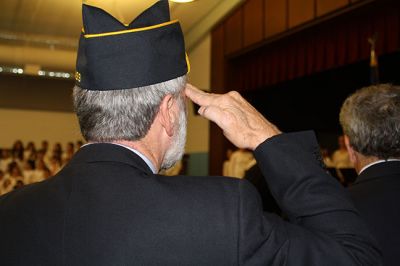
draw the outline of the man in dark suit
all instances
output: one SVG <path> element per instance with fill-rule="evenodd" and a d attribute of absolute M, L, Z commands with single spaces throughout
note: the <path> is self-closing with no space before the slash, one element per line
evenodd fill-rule
<path fill-rule="evenodd" d="M 378 240 L 383 252 L 384 265 L 400 265 L 400 208 L 398 204 L 400 200 L 400 87 L 387 84 L 382 84 L 361 89 L 346 99 L 341 109 L 340 120 L 345 136 L 345 141 L 351 159 L 359 175 L 355 182 L 349 188 L 351 195 L 362 215 L 366 220 L 371 230 Z"/>
<path fill-rule="evenodd" d="M 324 171 L 318 159 L 319 147 L 312 132 L 283 134 L 237 93 L 218 95 L 204 93 L 186 83 L 187 64 L 182 33 L 177 22 L 169 20 L 168 1 L 158 1 L 126 27 L 103 11 L 93 7 L 83 6 L 84 29 L 81 38 L 77 64 L 76 84 L 73 95 L 75 108 L 83 135 L 88 142 L 56 176 L 43 182 L 22 188 L 0 198 L 0 257 L 2 265 L 308 265 L 379 265 L 380 255 L 367 229 L 343 188 Z M 276 200 L 288 217 L 288 222 L 273 214 L 263 212 L 261 201 L 254 186 L 244 180 L 222 177 L 163 176 L 156 174 L 162 169 L 168 168 L 181 158 L 184 149 L 186 130 L 185 95 L 200 106 L 199 113 L 219 126 L 230 141 L 238 147 L 252 150 Z"/>

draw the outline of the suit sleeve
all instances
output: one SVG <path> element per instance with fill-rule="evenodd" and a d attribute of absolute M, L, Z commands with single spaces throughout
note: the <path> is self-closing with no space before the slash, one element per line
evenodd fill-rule
<path fill-rule="evenodd" d="M 345 190 L 336 180 L 325 172 L 319 160 L 319 146 L 312 131 L 278 135 L 261 144 L 255 151 L 255 156 L 273 195 L 283 211 L 288 215 L 289 221 L 284 221 L 280 217 L 267 213 L 263 213 L 259 198 L 253 196 L 257 191 L 246 182 L 239 182 L 240 200 L 239 213 L 240 219 L 238 248 L 240 265 L 352 265 L 381 265 L 381 256 L 365 224 L 360 218 Z"/>

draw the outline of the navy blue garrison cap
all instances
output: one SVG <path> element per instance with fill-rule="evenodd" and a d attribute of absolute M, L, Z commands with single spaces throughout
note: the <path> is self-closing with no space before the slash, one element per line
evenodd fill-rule
<path fill-rule="evenodd" d="M 173 79 L 188 73 L 190 68 L 186 53 L 183 34 L 179 22 L 175 20 L 171 21 L 168 0 L 160 0 L 135 18 L 129 25 L 125 25 L 105 11 L 99 8 L 83 4 L 82 8 L 83 18 L 83 29 L 80 37 L 75 76 L 76 85 L 84 89 L 93 90 L 117 90 L 135 88 L 154 84 Z"/>

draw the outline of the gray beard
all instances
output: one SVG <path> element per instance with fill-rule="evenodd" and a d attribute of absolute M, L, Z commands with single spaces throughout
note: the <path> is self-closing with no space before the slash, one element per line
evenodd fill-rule
<path fill-rule="evenodd" d="M 187 129 L 187 115 L 184 101 L 182 101 L 181 106 L 181 110 L 179 116 L 179 121 L 174 125 L 175 131 L 174 137 L 171 145 L 166 152 L 164 159 L 161 165 L 161 170 L 165 170 L 170 168 L 182 159 L 185 149 Z"/>

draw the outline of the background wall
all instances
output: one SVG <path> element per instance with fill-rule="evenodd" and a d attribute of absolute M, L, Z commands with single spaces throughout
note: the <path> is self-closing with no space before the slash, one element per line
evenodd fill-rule
<path fill-rule="evenodd" d="M 194 109 L 194 105 L 190 102 L 189 107 L 187 144 L 186 147 L 186 152 L 190 154 L 188 166 L 188 174 L 193 175 L 208 175 L 208 164 L 209 142 L 209 122 L 205 119 L 198 115 Z M 210 91 L 210 75 L 211 53 L 211 37 L 209 33 L 189 54 L 189 56 L 191 67 L 191 71 L 189 75 L 189 82 L 194 85 L 203 90 Z"/>
<path fill-rule="evenodd" d="M 73 80 L 50 78 L 45 78 L 36 76 L 20 75 L 0 74 L 0 147 L 9 148 L 15 140 L 20 139 L 25 143 L 29 141 L 34 141 L 38 144 L 43 140 L 48 140 L 50 143 L 59 142 L 64 145 L 69 141 L 75 141 L 82 138 L 80 134 L 77 120 L 73 112 L 71 96 L 73 84 Z"/>
<path fill-rule="evenodd" d="M 208 34 L 199 44 L 197 47 L 190 52 L 189 56 L 191 67 L 191 71 L 189 74 L 189 82 L 200 89 L 210 91 L 210 66 L 211 38 Z M 209 126 L 209 122 L 197 114 L 192 103 L 190 103 L 189 106 L 188 135 L 187 148 L 187 152 L 208 152 Z"/>
<path fill-rule="evenodd" d="M 76 143 L 77 140 L 82 140 L 77 119 L 73 113 L 61 112 L 55 112 L 31 110 L 26 110 L 6 109 L 0 108 L 0 147 L 5 148 L 10 148 L 16 139 L 22 140 L 25 144 L 30 141 L 34 141 L 37 146 L 41 143 L 42 140 L 48 140 L 50 145 L 56 142 L 60 142 L 64 148 L 67 142 L 72 141 Z"/>

